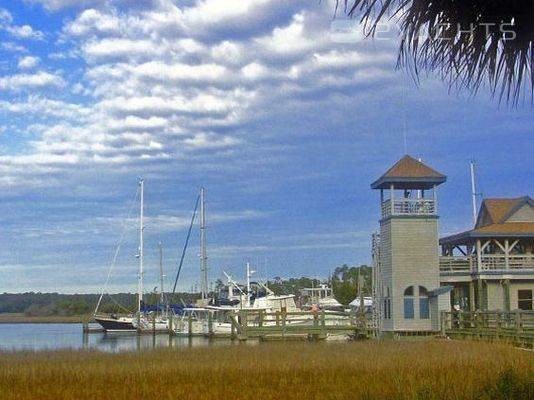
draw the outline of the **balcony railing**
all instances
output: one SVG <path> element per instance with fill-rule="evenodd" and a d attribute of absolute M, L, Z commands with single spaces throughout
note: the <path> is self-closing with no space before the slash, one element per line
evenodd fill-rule
<path fill-rule="evenodd" d="M 435 200 L 431 199 L 407 199 L 403 198 L 401 199 L 387 199 L 382 204 L 382 216 L 387 217 L 393 215 L 436 215 L 436 207 Z"/>
<path fill-rule="evenodd" d="M 504 273 L 511 272 L 519 272 L 523 271 L 527 273 L 534 273 L 534 255 L 510 255 L 507 260 L 505 255 L 500 254 L 482 255 L 481 260 L 481 264 L 478 265 L 477 255 L 467 256 L 440 256 L 440 273 L 446 274 L 449 273 L 467 273 L 474 272 L 483 273 L 487 272 L 491 273 L 500 272 Z"/>

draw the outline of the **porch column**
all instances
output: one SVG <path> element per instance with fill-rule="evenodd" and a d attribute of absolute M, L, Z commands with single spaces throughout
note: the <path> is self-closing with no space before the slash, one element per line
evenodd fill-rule
<path fill-rule="evenodd" d="M 505 312 L 509 312 L 511 308 L 510 301 L 510 279 L 506 279 L 502 281 L 503 291 L 503 299 L 504 305 L 503 309 Z"/>
<path fill-rule="evenodd" d="M 509 240 L 507 239 L 505 239 L 504 247 L 505 249 L 505 269 L 508 270 L 509 270 L 509 255 L 510 251 L 509 244 Z"/>
<path fill-rule="evenodd" d="M 390 199 L 391 215 L 395 215 L 394 195 L 394 186 L 392 183 L 390 186 Z"/>
<path fill-rule="evenodd" d="M 476 310 L 475 301 L 475 285 L 473 281 L 470 281 L 469 284 L 469 311 L 473 312 L 474 311 Z"/>
<path fill-rule="evenodd" d="M 477 309 L 481 311 L 485 310 L 484 293 L 483 280 L 479 277 L 477 281 L 477 290 L 478 294 L 477 305 Z"/>
<path fill-rule="evenodd" d="M 482 257 L 481 240 L 479 239 L 477 239 L 476 244 L 476 248 L 477 262 L 476 269 L 479 274 L 481 269 L 482 263 Z"/>

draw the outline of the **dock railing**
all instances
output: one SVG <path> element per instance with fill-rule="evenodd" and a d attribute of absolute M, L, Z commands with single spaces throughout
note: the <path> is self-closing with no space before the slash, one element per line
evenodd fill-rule
<path fill-rule="evenodd" d="M 441 312 L 441 331 L 444 336 L 455 337 L 462 337 L 508 341 L 533 347 L 534 341 L 534 311 L 515 310 L 510 312 L 498 311 L 479 311 L 469 312 L 465 311 Z"/>
<path fill-rule="evenodd" d="M 243 340 L 254 338 L 267 339 L 295 337 L 305 337 L 319 339 L 323 339 L 332 334 L 343 334 L 368 337 L 370 328 L 366 320 L 362 321 L 353 313 L 340 312 L 310 311 L 288 312 L 281 311 L 269 312 L 262 310 L 240 310 L 231 315 L 238 339 Z"/>

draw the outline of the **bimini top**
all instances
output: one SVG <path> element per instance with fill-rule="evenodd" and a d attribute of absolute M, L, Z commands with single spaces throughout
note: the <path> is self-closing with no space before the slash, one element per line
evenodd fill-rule
<path fill-rule="evenodd" d="M 389 189 L 393 183 L 395 189 L 429 189 L 446 181 L 446 176 L 436 171 L 419 161 L 408 155 L 401 159 L 383 175 L 371 185 L 371 189 Z"/>

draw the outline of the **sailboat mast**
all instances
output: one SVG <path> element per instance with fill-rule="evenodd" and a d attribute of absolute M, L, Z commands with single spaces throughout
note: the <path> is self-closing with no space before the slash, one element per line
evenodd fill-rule
<path fill-rule="evenodd" d="M 251 295 L 250 290 L 251 292 L 250 282 L 251 272 L 250 267 L 250 263 L 248 262 L 247 261 L 246 265 L 247 291 L 247 300 L 248 306 L 251 306 Z"/>
<path fill-rule="evenodd" d="M 138 312 L 142 312 L 141 311 L 143 296 L 143 277 L 144 245 L 144 237 L 143 239 L 144 223 L 144 180 L 140 178 L 139 186 L 140 184 L 140 211 L 139 234 L 139 265 L 138 288 Z"/>
<path fill-rule="evenodd" d="M 200 214 L 200 258 L 201 280 L 201 293 L 202 299 L 207 299 L 208 295 L 208 286 L 207 265 L 206 242 L 206 228 L 205 221 L 206 223 L 205 202 L 205 189 L 202 187 L 200 190 L 200 199 L 201 203 Z"/>
<path fill-rule="evenodd" d="M 159 261 L 160 273 L 160 290 L 161 292 L 160 299 L 161 304 L 164 304 L 164 296 L 165 298 L 164 289 L 164 283 L 163 262 L 163 248 L 161 240 L 158 245 L 159 245 L 159 253 L 160 257 Z"/>

